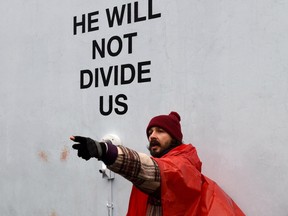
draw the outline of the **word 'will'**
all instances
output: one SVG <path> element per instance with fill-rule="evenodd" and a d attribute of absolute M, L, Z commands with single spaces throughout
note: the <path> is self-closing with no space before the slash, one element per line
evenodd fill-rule
<path fill-rule="evenodd" d="M 121 7 L 115 6 L 112 11 L 109 7 L 106 10 L 106 17 L 108 25 L 111 29 L 116 23 L 119 27 L 124 23 L 130 24 L 153 19 L 161 17 L 161 13 L 155 13 L 153 10 L 153 0 L 148 0 L 148 9 L 143 7 L 145 5 L 137 3 L 137 1 L 133 3 L 123 4 Z M 80 28 L 82 29 L 82 33 L 90 32 L 99 30 L 100 28 L 98 24 L 99 20 L 99 11 L 95 11 L 87 14 L 82 14 L 81 19 L 76 16 L 73 17 L 73 33 L 74 35 L 78 34 L 77 29 Z M 140 7 L 142 7 L 142 12 L 148 11 L 146 15 L 140 15 Z"/>

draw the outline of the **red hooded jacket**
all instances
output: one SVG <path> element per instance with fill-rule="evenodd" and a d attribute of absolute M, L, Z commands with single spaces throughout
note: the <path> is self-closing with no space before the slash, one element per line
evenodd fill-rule
<path fill-rule="evenodd" d="M 202 164 L 198 157 L 195 146 L 182 144 L 169 152 L 160 158 L 153 158 L 157 163 L 159 167 L 161 176 L 161 199 L 163 216 L 246 216 L 230 197 L 212 180 L 201 174 L 201 166 Z M 142 192 L 133 186 L 131 194 L 127 216 L 145 216 L 147 203 L 148 195 Z"/>

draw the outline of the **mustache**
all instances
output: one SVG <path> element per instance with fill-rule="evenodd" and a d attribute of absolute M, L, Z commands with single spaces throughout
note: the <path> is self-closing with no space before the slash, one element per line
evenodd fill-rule
<path fill-rule="evenodd" d="M 147 148 L 149 151 L 152 147 L 157 146 L 161 146 L 159 142 L 156 140 L 151 140 L 149 144 L 148 143 Z"/>

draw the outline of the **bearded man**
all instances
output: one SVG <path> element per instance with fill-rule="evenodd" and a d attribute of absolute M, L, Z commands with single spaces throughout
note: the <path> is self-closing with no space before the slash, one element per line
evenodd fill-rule
<path fill-rule="evenodd" d="M 245 215 L 230 197 L 213 181 L 201 173 L 201 167 L 202 163 L 198 157 L 196 149 L 192 144 L 184 144 L 182 140 L 183 138 L 180 122 L 182 117 L 176 112 L 172 111 L 169 115 L 160 115 L 151 119 L 147 127 L 146 132 L 149 143 L 148 149 L 149 149 L 151 156 L 136 151 L 121 145 L 117 146 L 108 141 L 102 142 L 98 142 L 89 138 L 77 136 L 70 137 L 70 139 L 76 142 L 72 147 L 78 151 L 78 156 L 88 160 L 93 157 L 103 161 L 111 171 L 119 174 L 128 180 L 133 183 L 128 209 L 127 216 L 228 216 L 243 216 Z"/>

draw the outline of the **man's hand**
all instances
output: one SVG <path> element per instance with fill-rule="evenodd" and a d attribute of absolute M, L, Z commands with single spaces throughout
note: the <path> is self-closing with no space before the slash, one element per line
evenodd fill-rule
<path fill-rule="evenodd" d="M 72 136 L 69 138 L 73 141 L 78 142 L 72 146 L 74 149 L 78 150 L 78 156 L 86 160 L 88 160 L 92 157 L 99 158 L 97 159 L 101 158 L 103 152 L 102 148 L 105 147 L 105 143 L 103 147 L 102 147 L 100 143 L 92 139 L 87 137 L 76 136 Z"/>

